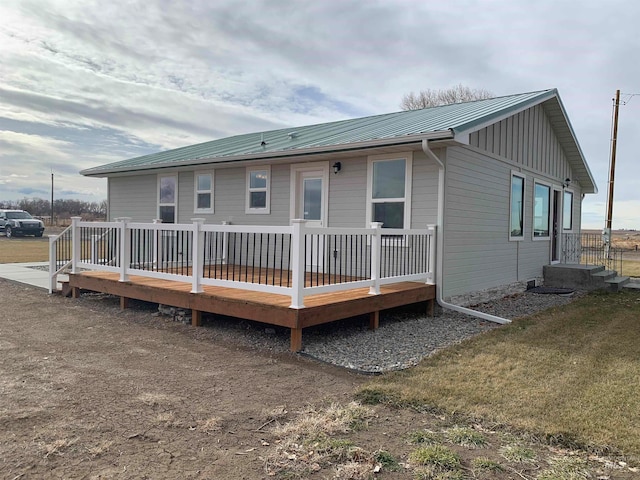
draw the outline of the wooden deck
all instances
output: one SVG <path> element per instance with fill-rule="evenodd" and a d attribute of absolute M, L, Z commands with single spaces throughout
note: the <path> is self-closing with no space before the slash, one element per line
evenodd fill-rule
<path fill-rule="evenodd" d="M 305 308 L 298 309 L 290 308 L 291 300 L 289 296 L 270 293 L 264 293 L 234 288 L 204 286 L 202 293 L 191 293 L 191 283 L 157 279 L 131 275 L 128 282 L 120 282 L 118 274 L 106 272 L 84 272 L 69 275 L 69 284 L 73 296 L 77 299 L 82 289 L 121 296 L 121 308 L 126 308 L 128 299 L 135 299 L 168 305 L 192 310 L 192 324 L 200 327 L 202 312 L 231 316 L 289 328 L 291 329 L 291 351 L 300 351 L 302 347 L 302 332 L 304 328 L 365 314 L 370 314 L 370 329 L 378 328 L 380 310 L 427 301 L 429 314 L 433 313 L 435 295 L 435 285 L 413 282 L 405 282 L 382 286 L 380 295 L 371 295 L 368 288 L 360 288 L 305 297 Z"/>

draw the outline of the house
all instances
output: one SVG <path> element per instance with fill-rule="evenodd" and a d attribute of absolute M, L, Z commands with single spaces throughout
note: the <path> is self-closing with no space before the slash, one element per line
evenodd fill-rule
<path fill-rule="evenodd" d="M 189 222 L 192 217 L 203 217 L 206 223 L 230 222 L 240 225 L 288 225 L 292 219 L 301 218 L 329 227 L 364 227 L 375 221 L 383 222 L 383 228 L 422 228 L 429 224 L 438 224 L 440 234 L 438 250 L 442 293 L 446 299 L 469 292 L 542 277 L 542 266 L 559 261 L 561 233 L 580 231 L 582 196 L 598 191 L 557 90 L 553 89 L 444 106 L 230 137 L 83 170 L 82 175 L 108 178 L 108 218 L 130 217 L 135 221 Z"/>
<path fill-rule="evenodd" d="M 374 271 L 387 267 L 387 275 L 412 280 L 422 273 L 436 287 L 438 300 L 447 306 L 452 298 L 457 304 L 470 293 L 540 278 L 545 265 L 561 261 L 562 234 L 580 232 L 581 204 L 584 195 L 598 191 L 557 90 L 552 89 L 476 101 L 320 124 L 240 135 L 103 165 L 80 172 L 85 176 L 108 178 L 108 215 L 111 220 L 126 216 L 133 222 L 162 221 L 162 225 L 190 224 L 196 216 L 204 226 L 227 224 L 215 234 L 228 235 L 232 224 L 240 232 L 278 231 L 298 225 L 297 219 L 327 235 L 309 235 L 296 253 L 280 255 L 292 261 L 283 270 L 296 270 L 291 265 L 306 264 L 308 271 L 335 273 L 347 266 L 353 281 L 374 276 Z M 332 241 L 329 229 L 369 228 L 372 222 L 381 222 L 381 232 L 349 247 Z M 248 253 L 234 263 L 251 264 L 265 248 L 241 244 L 226 241 L 212 257 L 228 258 L 230 250 Z M 359 254 L 393 244 L 390 266 L 357 266 Z M 425 235 L 425 258 L 433 254 L 435 262 L 407 257 L 421 241 L 408 235 L 415 230 Z M 290 306 L 303 306 L 303 293 Z M 148 263 L 151 253 L 137 260 L 139 264 Z M 135 245 L 149 242 L 141 235 Z M 270 268 L 260 256 L 259 267 Z M 429 237 L 434 231 L 436 238 L 432 246 Z M 405 265 L 423 262 L 425 267 Z"/>

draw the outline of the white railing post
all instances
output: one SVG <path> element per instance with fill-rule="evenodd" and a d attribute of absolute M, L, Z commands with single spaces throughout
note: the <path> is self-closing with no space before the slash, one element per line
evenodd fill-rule
<path fill-rule="evenodd" d="M 427 228 L 429 237 L 428 246 L 429 269 L 428 274 L 427 283 L 434 284 L 435 282 L 435 270 L 436 260 L 436 225 L 431 224 L 426 226 Z"/>
<path fill-rule="evenodd" d="M 78 273 L 78 266 L 80 262 L 81 243 L 80 238 L 81 238 L 79 226 L 78 225 L 81 220 L 81 217 L 71 217 L 72 223 L 72 264 L 71 273 Z"/>
<path fill-rule="evenodd" d="M 202 229 L 205 219 L 203 218 L 192 218 L 194 228 L 193 233 L 192 256 L 192 286 L 191 293 L 200 293 L 204 290 L 201 285 L 202 268 L 203 260 L 204 232 Z"/>
<path fill-rule="evenodd" d="M 376 295 L 380 294 L 380 269 L 381 237 L 381 230 L 383 223 L 379 222 L 372 222 L 371 225 L 372 232 L 371 237 L 371 283 L 369 294 Z"/>
<path fill-rule="evenodd" d="M 228 240 L 229 232 L 224 231 L 226 232 L 223 232 L 222 247 L 222 254 L 221 263 L 226 265 L 227 261 L 228 247 Z M 222 221 L 222 225 L 230 225 L 230 221 Z"/>
<path fill-rule="evenodd" d="M 159 242 L 160 234 L 159 235 L 160 230 L 153 230 L 154 234 L 153 243 L 153 253 L 152 264 L 158 268 L 159 268 L 158 261 Z M 162 219 L 153 219 L 152 222 L 154 224 L 163 224 Z"/>
<path fill-rule="evenodd" d="M 131 232 L 127 225 L 131 221 L 130 217 L 115 218 L 120 224 L 119 228 L 121 229 L 120 234 L 120 275 L 119 282 L 125 282 L 129 281 L 128 272 L 131 255 L 130 244 Z"/>
<path fill-rule="evenodd" d="M 291 267 L 292 271 L 291 302 L 290 308 L 300 309 L 304 307 L 305 266 L 305 228 L 306 220 L 298 219 L 293 219 L 292 224 L 291 249 L 292 249 Z"/>
<path fill-rule="evenodd" d="M 48 235 L 49 241 L 49 294 L 52 294 L 57 288 L 57 273 L 53 273 L 57 271 L 56 243 L 57 235 Z"/>

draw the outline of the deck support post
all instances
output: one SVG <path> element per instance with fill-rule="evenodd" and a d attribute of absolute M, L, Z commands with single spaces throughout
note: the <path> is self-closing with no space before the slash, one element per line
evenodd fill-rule
<path fill-rule="evenodd" d="M 383 224 L 382 222 L 372 222 L 371 225 L 372 232 L 371 237 L 371 283 L 369 294 L 376 295 L 380 294 L 380 273 L 381 267 L 380 263 L 381 241 L 381 228 Z"/>
<path fill-rule="evenodd" d="M 201 311 L 192 309 L 191 315 L 192 319 L 192 326 L 197 327 L 203 326 L 202 325 L 202 313 Z"/>
<path fill-rule="evenodd" d="M 429 317 L 433 317 L 434 316 L 435 304 L 435 300 L 433 299 L 431 299 L 427 301 L 427 314 Z"/>
<path fill-rule="evenodd" d="M 125 282 L 129 281 L 128 272 L 131 255 L 131 233 L 128 227 L 128 223 L 131 221 L 131 217 L 122 217 L 115 220 L 120 222 L 120 275 L 119 282 Z"/>
<path fill-rule="evenodd" d="M 72 287 L 71 294 L 72 294 L 72 298 L 76 299 L 80 298 L 81 289 L 77 287 Z"/>
<path fill-rule="evenodd" d="M 193 218 L 193 237 L 192 260 L 192 286 L 191 293 L 201 293 L 203 290 L 200 280 L 202 273 L 203 257 L 204 235 L 204 231 L 201 230 L 205 220 L 204 218 Z"/>
<path fill-rule="evenodd" d="M 292 272 L 291 297 L 291 303 L 290 308 L 300 309 L 304 307 L 305 266 L 305 228 L 306 220 L 298 219 L 292 220 L 292 235 L 291 239 L 292 253 L 292 257 L 291 268 Z"/>
<path fill-rule="evenodd" d="M 290 349 L 293 352 L 299 352 L 302 348 L 302 328 L 291 328 Z"/>
<path fill-rule="evenodd" d="M 127 309 L 129 305 L 129 299 L 128 297 L 120 296 L 120 309 L 123 310 Z"/>
<path fill-rule="evenodd" d="M 78 225 L 81 220 L 81 217 L 71 217 L 72 223 L 72 256 L 71 273 L 78 273 L 78 266 L 80 262 L 81 240 L 80 230 Z"/>
<path fill-rule="evenodd" d="M 370 313 L 369 322 L 369 330 L 377 330 L 379 326 L 379 311 L 375 311 Z"/>

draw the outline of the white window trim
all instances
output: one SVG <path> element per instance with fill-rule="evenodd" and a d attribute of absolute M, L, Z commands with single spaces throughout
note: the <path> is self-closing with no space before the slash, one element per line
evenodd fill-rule
<path fill-rule="evenodd" d="M 215 175 L 213 169 L 208 171 L 194 171 L 194 213 L 199 213 L 214 214 L 214 197 L 215 187 L 214 183 L 215 179 Z M 209 175 L 211 180 L 211 190 L 198 190 L 198 175 Z M 198 195 L 204 193 L 210 193 L 210 208 L 198 208 Z"/>
<path fill-rule="evenodd" d="M 404 210 L 403 229 L 411 229 L 411 226 L 412 170 L 413 152 L 405 152 L 397 154 L 385 154 L 368 156 L 367 171 L 366 200 L 366 209 L 365 226 L 368 228 L 373 221 L 373 203 L 394 202 L 404 201 L 405 206 Z M 376 201 L 372 198 L 373 188 L 373 163 L 381 161 L 385 161 L 400 160 L 405 159 L 405 196 L 402 198 L 387 198 Z"/>
<path fill-rule="evenodd" d="M 573 233 L 574 229 L 575 221 L 573 209 L 575 203 L 575 199 L 576 195 L 574 190 L 570 188 L 564 188 L 562 195 L 562 225 L 561 232 L 566 233 Z M 565 221 L 564 215 L 565 209 L 564 211 L 565 193 L 567 192 L 572 194 L 571 217 L 571 229 L 564 229 L 564 219 Z"/>
<path fill-rule="evenodd" d="M 551 220 L 552 208 L 553 196 L 552 191 L 553 193 L 554 188 L 552 184 L 548 182 L 534 178 L 532 190 L 532 228 L 531 235 L 533 241 L 547 241 L 551 240 L 552 228 Z M 535 197 L 536 193 L 535 190 L 536 184 L 548 187 L 549 189 L 548 208 L 547 217 L 548 223 L 548 230 L 549 232 L 547 236 L 535 236 Z"/>
<path fill-rule="evenodd" d="M 270 196 L 271 174 L 271 165 L 262 165 L 259 166 L 246 167 L 246 186 L 245 209 L 245 214 L 270 214 Z M 250 177 L 251 173 L 257 171 L 267 171 L 267 177 L 266 188 L 250 188 Z M 266 200 L 264 208 L 250 208 L 250 192 L 266 191 Z"/>
<path fill-rule="evenodd" d="M 523 241 L 525 238 L 526 214 L 526 175 L 521 172 L 515 170 L 511 170 L 511 174 L 509 178 L 509 215 L 508 236 L 509 241 Z M 512 181 L 514 176 L 521 178 L 523 181 L 523 190 L 521 211 L 523 216 L 522 221 L 522 235 L 518 236 L 512 236 L 511 231 L 511 216 L 512 212 L 511 208 L 512 204 Z"/>
<path fill-rule="evenodd" d="M 178 200 L 179 178 L 178 174 L 166 174 L 162 175 L 157 175 L 157 218 L 160 219 L 160 208 L 164 206 L 174 206 L 174 223 L 178 223 Z M 175 178 L 175 182 L 174 203 L 160 203 L 161 185 L 161 180 L 164 178 Z"/>

